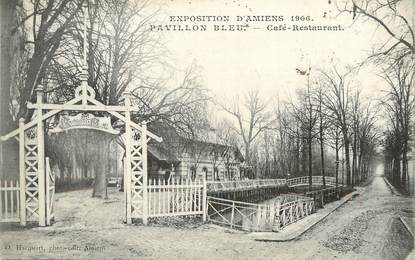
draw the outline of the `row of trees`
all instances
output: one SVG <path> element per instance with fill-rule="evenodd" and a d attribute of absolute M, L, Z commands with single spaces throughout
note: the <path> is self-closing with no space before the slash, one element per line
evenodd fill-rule
<path fill-rule="evenodd" d="M 409 183 L 408 155 L 414 151 L 413 141 L 414 125 L 413 119 L 415 106 L 414 89 L 415 66 L 414 59 L 403 58 L 398 61 L 392 59 L 393 65 L 385 69 L 381 75 L 388 84 L 389 88 L 385 90 L 384 99 L 382 103 L 384 107 L 385 111 L 387 126 L 385 133 L 384 145 L 385 155 L 385 160 L 388 176 L 392 183 L 405 189 L 409 189 L 409 185 L 414 185 Z"/>
<path fill-rule="evenodd" d="M 377 26 L 385 34 L 384 41 L 375 46 L 365 62 L 373 64 L 379 77 L 386 83 L 380 102 L 380 108 L 383 113 L 383 121 L 385 125 L 382 136 L 384 155 L 384 160 L 387 176 L 393 184 L 402 188 L 407 189 L 414 184 L 409 184 L 408 168 L 409 154 L 414 151 L 413 139 L 414 129 L 414 115 L 415 97 L 414 92 L 415 62 L 415 39 L 413 19 L 414 11 L 412 1 L 398 0 L 372 1 L 363 0 L 359 1 L 352 1 L 352 5 L 347 5 L 341 10 L 347 12 L 352 11 L 355 18 L 368 22 Z M 411 173 L 413 177 L 415 173 Z"/>
<path fill-rule="evenodd" d="M 353 68 L 340 69 L 337 65 L 328 69 L 316 68 L 303 70 L 297 69 L 298 73 L 307 77 L 306 87 L 298 92 L 295 98 L 289 102 L 283 103 L 279 102 L 274 110 L 267 105 L 270 101 L 258 99 L 258 93 L 254 91 L 246 94 L 243 101 L 227 102 L 227 106 L 220 106 L 236 119 L 232 127 L 242 140 L 246 161 L 255 167 L 258 176 L 270 176 L 289 173 L 311 176 L 315 171 L 324 176 L 334 162 L 334 173 L 338 177 L 339 165 L 339 154 L 342 154 L 341 166 L 345 168 L 347 184 L 354 184 L 366 178 L 370 167 L 375 159 L 377 147 L 384 146 L 384 160 L 389 178 L 397 185 L 408 186 L 408 155 L 411 150 L 411 142 L 413 137 L 414 83 L 414 67 L 415 37 L 410 17 L 412 8 L 410 1 L 398 0 L 371 1 L 365 0 L 340 0 L 329 1 L 329 5 L 335 5 L 339 13 L 350 16 L 354 23 L 360 23 L 379 30 L 382 35 L 381 40 L 373 46 L 368 56 Z M 365 100 L 353 81 L 361 66 L 370 66 L 379 77 L 383 78 L 388 87 L 383 90 L 384 95 L 379 99 L 372 97 L 372 102 Z M 334 159 L 327 154 L 329 148 L 334 150 Z M 376 127 L 376 122 L 384 123 L 382 127 Z M 381 111 L 379 118 L 375 111 Z"/>
<path fill-rule="evenodd" d="M 310 69 L 303 71 L 298 68 L 298 72 L 306 77 L 306 83 L 304 88 L 299 88 L 295 96 L 289 102 L 278 101 L 276 106 L 268 105 L 272 103 L 262 100 L 258 91 L 251 91 L 246 94 L 244 102 L 234 103 L 227 107 L 222 105 L 225 110 L 236 119 L 233 128 L 243 142 L 246 164 L 253 166 L 258 177 L 272 178 L 290 175 L 299 176 L 308 175 L 311 184 L 311 175 L 326 175 L 328 171 L 333 176 L 339 177 L 340 163 L 340 154 L 344 154 L 344 178 L 348 185 L 352 185 L 366 179 L 375 157 L 378 138 L 378 132 L 375 126 L 376 114 L 371 103 L 361 97 L 359 89 L 353 86 L 353 71 L 349 69 L 342 72 L 334 66 L 330 70 Z"/>

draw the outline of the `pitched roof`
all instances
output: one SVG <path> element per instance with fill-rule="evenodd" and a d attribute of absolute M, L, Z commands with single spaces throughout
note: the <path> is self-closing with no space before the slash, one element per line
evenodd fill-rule
<path fill-rule="evenodd" d="M 163 138 L 163 142 L 159 143 L 150 143 L 148 147 L 151 154 L 159 160 L 163 161 L 176 162 L 180 161 L 179 157 L 182 152 L 190 148 L 191 149 L 198 147 L 200 149 L 213 149 L 218 152 L 234 151 L 235 160 L 244 161 L 243 156 L 237 147 L 227 144 L 217 136 L 215 132 L 211 130 L 204 131 L 202 135 L 193 137 L 194 138 L 185 137 L 176 132 L 174 128 L 160 122 L 152 124 L 149 128 L 155 133 Z"/>
<path fill-rule="evenodd" d="M 173 162 L 179 162 L 179 161 L 175 155 L 174 155 L 167 149 L 162 146 L 149 144 L 147 148 L 148 148 L 148 152 L 158 160 L 160 161 Z"/>

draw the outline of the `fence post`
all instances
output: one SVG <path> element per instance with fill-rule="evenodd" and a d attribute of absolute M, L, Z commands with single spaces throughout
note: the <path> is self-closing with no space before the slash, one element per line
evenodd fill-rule
<path fill-rule="evenodd" d="M 276 210 L 275 214 L 274 227 L 277 227 L 274 229 L 273 227 L 273 230 L 279 231 L 280 229 L 280 208 L 281 204 L 280 206 L 281 201 L 279 200 L 277 200 L 275 210 Z"/>
<path fill-rule="evenodd" d="M 49 226 L 50 226 L 50 214 L 51 212 L 49 211 L 50 205 L 52 202 L 50 200 L 50 196 L 49 185 L 50 185 L 49 181 L 50 168 L 49 161 L 49 157 L 46 157 L 45 160 L 45 178 L 46 194 L 45 192 L 46 200 L 46 225 Z"/>
<path fill-rule="evenodd" d="M 143 224 L 147 226 L 148 218 L 149 207 L 148 194 L 148 190 L 147 173 L 148 175 L 147 168 L 147 123 L 144 121 L 142 124 L 141 142 L 142 150 L 142 156 L 141 160 L 142 160 L 143 181 Z"/>
<path fill-rule="evenodd" d="M 269 204 L 269 213 L 270 219 L 269 219 L 271 227 L 274 226 L 275 220 L 275 206 L 273 202 L 270 206 Z"/>
<path fill-rule="evenodd" d="M 19 182 L 20 186 L 19 187 L 20 191 L 19 195 L 20 203 L 20 225 L 25 227 L 26 223 L 26 195 L 25 191 L 26 187 L 25 170 L 25 135 L 23 127 L 24 125 L 24 119 L 20 117 L 19 122 Z"/>
<path fill-rule="evenodd" d="M 230 224 L 231 228 L 233 228 L 234 214 L 235 203 L 236 202 L 232 201 L 232 205 L 231 218 L 231 226 Z"/>
<path fill-rule="evenodd" d="M 203 196 L 202 200 L 203 216 L 203 221 L 205 222 L 207 219 L 208 208 L 207 207 L 207 188 L 206 173 L 204 173 L 203 180 Z"/>

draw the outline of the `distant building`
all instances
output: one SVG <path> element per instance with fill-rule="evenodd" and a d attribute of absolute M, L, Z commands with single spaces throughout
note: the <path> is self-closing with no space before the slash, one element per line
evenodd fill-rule
<path fill-rule="evenodd" d="M 159 143 L 152 143 L 148 145 L 148 168 L 149 178 L 165 179 L 172 178 L 193 178 L 191 179 L 202 178 L 205 174 L 208 181 L 219 180 L 235 180 L 241 178 L 240 167 L 244 160 L 238 148 L 230 145 L 222 144 L 214 134 L 207 135 L 203 138 L 195 139 L 186 138 L 179 135 L 173 131 L 160 131 L 154 130 L 152 131 L 163 137 L 163 142 Z"/>
<path fill-rule="evenodd" d="M 241 179 L 241 169 L 244 169 L 243 164 L 244 159 L 238 148 L 223 143 L 213 134 L 208 134 L 199 139 L 182 137 L 169 126 L 152 125 L 151 131 L 164 139 L 161 143 L 153 142 L 148 142 L 147 161 L 148 179 L 161 179 L 166 180 L 170 178 L 182 179 L 193 178 L 191 179 L 201 178 L 206 175 L 207 181 L 220 180 L 234 180 Z M 124 164 L 123 160 L 125 153 L 123 142 L 123 138 L 116 135 L 100 134 L 99 140 L 107 139 L 105 147 L 99 147 L 96 142 L 91 139 L 99 133 L 75 130 L 70 131 L 59 133 L 49 136 L 48 154 L 52 157 L 50 166 L 56 175 L 56 185 L 58 190 L 73 189 L 90 186 L 93 182 L 97 172 L 96 161 L 105 158 L 107 164 L 105 172 L 108 178 L 124 179 Z"/>

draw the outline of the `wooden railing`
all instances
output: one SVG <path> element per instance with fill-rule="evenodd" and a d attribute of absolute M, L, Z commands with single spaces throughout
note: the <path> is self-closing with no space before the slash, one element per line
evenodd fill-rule
<path fill-rule="evenodd" d="M 283 203 L 282 204 L 280 200 L 276 200 L 274 205 L 275 211 L 275 219 L 273 231 L 279 231 L 285 227 L 311 214 L 315 211 L 314 200 L 310 198 L 299 196 L 298 195 L 296 200 Z"/>
<path fill-rule="evenodd" d="M 304 176 L 300 177 L 286 179 L 251 179 L 247 180 L 227 181 L 208 181 L 207 184 L 208 191 L 212 192 L 223 191 L 241 190 L 261 188 L 264 187 L 281 187 L 286 186 L 291 187 L 300 186 L 304 186 L 309 184 L 309 176 Z M 312 176 L 312 185 L 323 185 L 323 176 Z M 335 177 L 326 176 L 325 178 L 326 186 L 336 186 L 336 182 Z M 339 180 L 338 185 L 339 186 L 343 185 Z"/>
<path fill-rule="evenodd" d="M 300 177 L 299 177 L 287 179 L 287 186 L 291 187 L 307 185 L 309 184 L 309 177 L 307 176 L 302 176 Z M 326 186 L 336 186 L 336 177 L 326 176 L 325 179 Z M 312 184 L 315 185 L 323 185 L 323 176 L 312 176 Z M 338 181 L 338 186 L 343 185 L 339 179 Z"/>
<path fill-rule="evenodd" d="M 276 204 L 277 200 L 279 200 L 279 204 L 281 205 L 286 203 L 291 202 L 298 200 L 304 199 L 304 196 L 298 194 L 292 193 L 290 194 L 282 194 L 277 197 L 274 199 L 273 200 L 274 204 Z"/>
<path fill-rule="evenodd" d="M 271 231 L 274 221 L 274 216 L 270 209 L 269 205 L 264 205 L 224 199 L 209 196 L 207 202 L 207 207 L 208 211 L 207 218 L 209 221 L 217 224 L 229 226 L 231 228 L 240 229 L 248 231 Z"/>
<path fill-rule="evenodd" d="M 151 180 L 147 187 L 148 191 L 148 216 L 151 217 L 172 216 L 183 215 L 189 215 L 202 214 L 206 218 L 205 214 L 206 210 L 206 183 L 203 179 L 192 181 L 190 179 L 182 180 L 172 179 L 168 182 L 161 180 Z"/>
<path fill-rule="evenodd" d="M 19 182 L 7 181 L 3 181 L 5 182 L 0 182 L 0 222 L 16 222 L 20 221 L 20 193 Z"/>
<path fill-rule="evenodd" d="M 344 187 L 342 186 L 338 186 L 340 187 L 332 187 L 324 189 L 312 191 L 308 191 L 304 193 L 304 195 L 313 199 L 315 203 L 318 207 L 323 207 L 324 205 L 325 204 L 339 199 L 344 191 Z"/>
<path fill-rule="evenodd" d="M 256 179 L 252 180 L 248 180 L 230 181 L 211 181 L 207 182 L 207 187 L 209 191 L 220 191 L 239 190 L 252 189 L 266 187 L 282 187 L 286 185 L 286 179 Z"/>
<path fill-rule="evenodd" d="M 248 231 L 278 231 L 291 224 L 313 213 L 315 209 L 314 204 L 314 199 L 298 195 L 284 195 L 279 197 L 278 197 L 270 204 L 256 204 L 230 200 L 208 196 L 207 207 L 208 211 L 207 218 L 210 222 Z"/>

